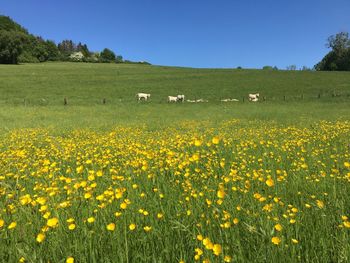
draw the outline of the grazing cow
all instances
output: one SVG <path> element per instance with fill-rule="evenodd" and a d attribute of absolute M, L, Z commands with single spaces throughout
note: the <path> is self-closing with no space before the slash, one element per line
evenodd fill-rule
<path fill-rule="evenodd" d="M 197 99 L 196 102 L 208 102 L 208 100 L 205 100 L 201 98 L 202 99 Z"/>
<path fill-rule="evenodd" d="M 177 95 L 177 101 L 184 102 L 185 100 L 185 95 Z"/>
<path fill-rule="evenodd" d="M 149 99 L 147 98 L 150 98 L 150 94 L 142 93 L 137 93 L 136 96 L 138 100 L 138 101 L 145 100 L 145 101 Z"/>
<path fill-rule="evenodd" d="M 259 93 L 255 93 L 257 94 L 249 94 L 248 97 L 249 101 L 256 102 L 257 102 L 259 97 Z"/>
<path fill-rule="evenodd" d="M 178 97 L 172 96 L 168 96 L 168 102 L 177 102 L 178 101 Z"/>
<path fill-rule="evenodd" d="M 230 99 L 221 99 L 221 102 L 237 102 L 240 100 L 236 99 L 232 99 L 228 98 Z"/>

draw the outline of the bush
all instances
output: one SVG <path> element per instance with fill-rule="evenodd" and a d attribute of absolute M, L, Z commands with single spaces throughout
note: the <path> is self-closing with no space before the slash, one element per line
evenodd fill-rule
<path fill-rule="evenodd" d="M 21 63 L 38 63 L 40 62 L 39 59 L 34 56 L 29 52 L 28 51 L 24 51 L 18 58 L 18 62 Z"/>

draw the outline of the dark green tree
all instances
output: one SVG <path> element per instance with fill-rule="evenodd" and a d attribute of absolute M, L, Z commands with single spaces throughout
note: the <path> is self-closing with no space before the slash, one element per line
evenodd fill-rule
<path fill-rule="evenodd" d="M 13 31 L 21 32 L 27 34 L 28 34 L 27 30 L 25 29 L 21 26 L 15 22 L 9 17 L 0 15 L 0 30 Z"/>
<path fill-rule="evenodd" d="M 81 53 L 83 54 L 85 58 L 87 58 L 91 56 L 91 54 L 86 44 L 83 44 L 79 42 L 77 46 L 77 51 L 83 52 Z"/>
<path fill-rule="evenodd" d="M 75 43 L 71 40 L 63 40 L 62 42 L 58 44 L 58 48 L 61 53 L 66 55 L 70 55 L 72 53 L 77 51 L 77 47 Z"/>
<path fill-rule="evenodd" d="M 18 58 L 21 54 L 23 50 L 24 45 L 27 41 L 27 37 L 24 33 L 15 31 L 10 31 L 0 30 L 0 63 L 3 64 L 18 64 Z"/>
<path fill-rule="evenodd" d="M 337 34 L 330 36 L 327 40 L 326 47 L 333 49 L 317 64 L 313 67 L 317 70 L 328 71 L 350 71 L 350 43 L 349 34 L 346 32 L 341 32 Z"/>
<path fill-rule="evenodd" d="M 54 61 L 58 60 L 60 56 L 60 52 L 54 41 L 48 40 L 47 40 L 45 44 L 46 44 L 46 48 L 48 55 L 48 60 Z"/>
<path fill-rule="evenodd" d="M 119 56 L 116 56 L 115 62 L 118 63 L 123 63 L 124 61 L 123 62 L 123 57 L 121 55 L 117 55 Z"/>
<path fill-rule="evenodd" d="M 116 58 L 115 53 L 111 50 L 107 48 L 105 48 L 100 54 L 100 58 L 101 62 L 114 62 Z"/>

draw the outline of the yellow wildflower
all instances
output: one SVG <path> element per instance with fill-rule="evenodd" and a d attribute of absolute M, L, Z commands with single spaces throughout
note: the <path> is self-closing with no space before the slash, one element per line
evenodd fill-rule
<path fill-rule="evenodd" d="M 279 245 L 281 241 L 282 240 L 278 237 L 274 236 L 274 238 L 273 236 L 271 240 L 274 245 Z"/>
<path fill-rule="evenodd" d="M 114 223 L 111 223 L 106 226 L 107 230 L 112 231 L 114 231 L 116 226 L 115 225 Z"/>

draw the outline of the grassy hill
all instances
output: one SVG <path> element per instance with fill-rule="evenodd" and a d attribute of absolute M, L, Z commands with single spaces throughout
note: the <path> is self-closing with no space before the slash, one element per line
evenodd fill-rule
<path fill-rule="evenodd" d="M 5 127 L 23 127 L 40 125 L 67 126 L 81 125 L 92 126 L 106 126 L 123 122 L 133 123 L 148 122 L 175 122 L 180 119 L 202 119 L 214 121 L 222 119 L 238 118 L 261 119 L 272 119 L 297 122 L 300 118 L 325 119 L 348 118 L 350 111 L 350 74 L 346 72 L 271 71 L 257 70 L 209 69 L 200 69 L 123 64 L 58 63 L 42 63 L 44 64 L 0 65 L 0 120 Z M 187 99 L 204 98 L 210 103 L 196 104 L 167 105 L 166 101 L 167 95 L 185 94 Z M 247 94 L 258 92 L 267 99 L 256 104 L 247 103 Z M 147 103 L 137 103 L 135 97 L 136 92 L 151 92 L 151 101 Z M 220 98 L 236 98 L 241 101 L 237 103 L 221 103 Z M 63 106 L 63 98 L 68 99 L 68 106 Z M 106 105 L 101 105 L 104 97 L 107 101 Z"/>
<path fill-rule="evenodd" d="M 67 97 L 73 105 L 88 105 L 99 102 L 103 98 L 107 98 L 110 103 L 135 101 L 135 93 L 140 92 L 152 93 L 152 103 L 160 103 L 165 102 L 168 95 L 184 94 L 189 98 L 203 98 L 213 102 L 218 101 L 222 98 L 234 98 L 241 99 L 249 93 L 258 92 L 268 100 L 279 101 L 285 95 L 288 100 L 297 100 L 303 94 L 305 99 L 315 99 L 320 93 L 323 100 L 329 100 L 333 93 L 340 94 L 345 101 L 350 94 L 350 74 L 346 72 L 320 72 L 286 71 L 242 70 L 220 69 L 200 69 L 148 66 L 147 65 L 60 63 L 47 63 L 43 64 L 29 64 L 13 66 L 0 66 L 0 105 L 22 104 L 23 99 L 27 99 L 30 104 L 35 105 L 43 104 L 56 105 L 62 104 L 63 97 Z"/>

